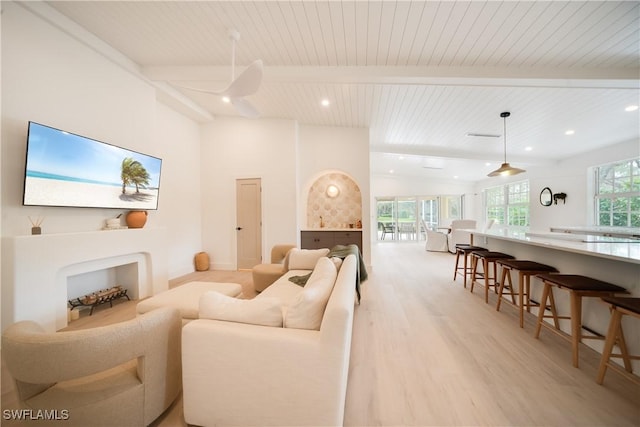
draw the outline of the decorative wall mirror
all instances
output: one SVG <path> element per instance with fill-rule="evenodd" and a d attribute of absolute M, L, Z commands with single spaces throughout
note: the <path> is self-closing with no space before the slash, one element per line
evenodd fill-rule
<path fill-rule="evenodd" d="M 540 203 L 544 206 L 550 206 L 552 203 L 553 195 L 551 189 L 548 187 L 544 187 L 540 194 Z"/>

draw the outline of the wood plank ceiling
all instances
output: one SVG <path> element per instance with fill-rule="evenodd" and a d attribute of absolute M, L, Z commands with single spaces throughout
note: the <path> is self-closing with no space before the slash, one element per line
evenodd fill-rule
<path fill-rule="evenodd" d="M 260 110 L 262 117 L 295 119 L 304 124 L 370 128 L 373 173 L 387 173 L 391 167 L 416 176 L 451 177 L 472 180 L 481 179 L 502 160 L 502 139 L 466 137 L 467 132 L 502 134 L 501 110 L 513 113 L 507 122 L 509 161 L 525 166 L 549 162 L 622 141 L 639 138 L 640 114 L 623 110 L 629 105 L 638 104 L 640 61 L 640 2 L 632 1 L 230 1 L 79 2 L 54 1 L 47 4 L 133 61 L 148 78 L 160 83 L 222 90 L 230 80 L 231 45 L 227 30 L 236 28 L 242 35 L 235 52 L 238 71 L 259 57 L 265 63 L 265 77 L 259 92 L 247 98 Z M 213 115 L 236 115 L 234 110 L 215 96 L 179 89 L 182 94 Z M 319 104 L 325 97 L 332 103 L 327 109 Z M 570 138 L 563 133 L 570 128 L 576 131 Z M 424 168 L 436 164 L 443 169 Z M 406 163 L 397 163 L 402 154 Z"/>

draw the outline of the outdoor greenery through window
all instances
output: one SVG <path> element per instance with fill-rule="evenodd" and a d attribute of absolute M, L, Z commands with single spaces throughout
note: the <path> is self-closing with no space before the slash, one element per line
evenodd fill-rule
<path fill-rule="evenodd" d="M 446 218 L 447 224 L 453 219 L 462 219 L 463 195 L 442 195 L 440 196 L 382 197 L 376 198 L 376 203 L 378 230 L 378 240 L 426 240 L 426 229 L 435 230 L 440 224 L 442 218 Z"/>
<path fill-rule="evenodd" d="M 529 227 L 529 181 L 520 181 L 512 183 L 485 189 L 486 220 L 494 220 L 496 225 L 512 227 Z"/>
<path fill-rule="evenodd" d="M 599 166 L 595 168 L 596 190 L 595 195 L 596 225 L 601 226 L 630 227 L 640 227 L 640 158 L 624 161 Z"/>

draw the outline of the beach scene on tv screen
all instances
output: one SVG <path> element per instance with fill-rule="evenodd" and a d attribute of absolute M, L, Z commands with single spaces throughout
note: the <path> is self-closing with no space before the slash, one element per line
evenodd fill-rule
<path fill-rule="evenodd" d="M 161 159 L 31 122 L 29 130 L 24 196 L 24 205 L 112 208 L 151 210 L 157 209 L 161 166 Z"/>

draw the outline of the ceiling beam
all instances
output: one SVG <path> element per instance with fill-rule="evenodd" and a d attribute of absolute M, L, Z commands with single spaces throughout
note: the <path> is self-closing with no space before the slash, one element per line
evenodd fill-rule
<path fill-rule="evenodd" d="M 401 144 L 372 144 L 370 147 L 370 153 L 394 154 L 400 156 L 418 156 L 428 158 L 449 159 L 472 160 L 487 162 L 492 162 L 503 161 L 502 152 L 496 156 L 496 153 L 455 150 L 425 146 Z M 508 157 L 509 162 L 516 162 L 521 164 L 534 165 L 550 165 L 556 162 L 556 159 L 546 158 L 537 156 L 535 157 L 529 154 L 525 156 L 519 155 L 514 155 L 509 152 Z"/>
<path fill-rule="evenodd" d="M 467 86 L 482 86 L 589 88 L 640 89 L 639 69 L 589 69 L 585 70 L 565 69 L 532 69 L 485 67 L 420 67 L 334 66 L 278 67 L 264 66 L 264 81 L 271 83 L 357 84 L 387 84 Z M 228 82 L 231 68 L 227 66 L 149 66 L 141 68 L 142 73 L 152 81 L 179 82 Z"/>

